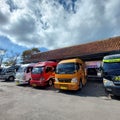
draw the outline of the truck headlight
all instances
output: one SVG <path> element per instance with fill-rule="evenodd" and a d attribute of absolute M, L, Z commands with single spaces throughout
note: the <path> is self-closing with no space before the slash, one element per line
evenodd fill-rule
<path fill-rule="evenodd" d="M 55 78 L 55 82 L 58 82 L 58 78 Z"/>
<path fill-rule="evenodd" d="M 71 83 L 77 83 L 78 81 L 78 79 L 76 78 L 72 78 Z"/>
<path fill-rule="evenodd" d="M 103 79 L 104 86 L 114 86 L 114 85 L 113 81 L 107 80 L 108 79 Z"/>

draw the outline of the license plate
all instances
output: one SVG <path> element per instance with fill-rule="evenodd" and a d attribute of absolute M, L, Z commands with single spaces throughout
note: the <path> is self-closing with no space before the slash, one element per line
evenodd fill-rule
<path fill-rule="evenodd" d="M 67 90 L 67 87 L 65 86 L 61 86 L 60 89 Z"/>
<path fill-rule="evenodd" d="M 34 87 L 38 86 L 36 84 L 32 84 L 33 88 Z"/>

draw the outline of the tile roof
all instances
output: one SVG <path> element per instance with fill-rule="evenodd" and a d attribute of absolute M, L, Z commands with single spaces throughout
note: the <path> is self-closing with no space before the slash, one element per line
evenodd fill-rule
<path fill-rule="evenodd" d="M 120 36 L 116 37 L 110 38 L 109 39 L 101 40 L 89 43 L 78 45 L 73 46 L 69 47 L 62 48 L 49 51 L 45 52 L 40 52 L 42 53 L 35 54 L 31 57 L 30 61 L 39 61 L 54 60 L 58 60 L 67 58 L 78 57 L 88 55 L 102 53 L 114 51 L 120 51 Z"/>

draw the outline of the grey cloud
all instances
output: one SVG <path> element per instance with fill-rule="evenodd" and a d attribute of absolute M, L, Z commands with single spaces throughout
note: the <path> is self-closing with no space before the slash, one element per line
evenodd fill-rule
<path fill-rule="evenodd" d="M 68 10 L 66 11 L 73 13 L 71 12 L 76 13 L 76 9 L 75 2 L 78 0 L 58 0 L 59 3 L 63 6 L 65 10 Z"/>
<path fill-rule="evenodd" d="M 20 18 L 17 20 L 18 21 L 10 25 L 9 31 L 8 32 L 13 35 L 14 34 L 16 36 L 21 36 L 24 35 L 22 36 L 29 34 L 33 34 L 31 33 L 35 30 L 35 26 L 34 19 L 33 19 L 29 16 L 25 17 L 27 16 L 23 17 L 25 16 L 22 17 L 21 15 L 22 18 Z"/>
<path fill-rule="evenodd" d="M 11 10 L 13 7 L 13 11 L 10 10 L 11 14 L 10 18 L 15 17 L 14 21 L 7 21 L 4 23 L 7 23 L 5 28 L 0 30 L 1 33 L 9 37 L 11 41 L 17 44 L 24 46 L 31 47 L 35 46 L 40 47 L 47 47 L 48 49 L 52 49 L 73 45 L 75 45 L 102 39 L 109 37 L 115 36 L 116 35 L 120 35 L 120 29 L 119 25 L 120 17 L 120 13 L 119 9 L 120 1 L 118 0 L 106 0 L 102 1 L 90 0 L 50 0 L 52 1 L 46 0 L 32 0 L 24 3 L 17 3 L 17 0 L 11 1 L 13 0 L 8 0 L 6 1 L 10 1 Z M 19 7 L 18 6 L 19 4 L 24 6 L 21 10 L 17 11 L 15 6 Z M 0 19 L 1 17 L 3 22 L 4 22 L 6 17 L 4 13 L 2 17 L 0 13 Z"/>
<path fill-rule="evenodd" d="M 3 13 L 0 11 L 0 25 L 7 24 L 9 21 L 9 15 L 7 15 Z"/>
<path fill-rule="evenodd" d="M 15 5 L 14 1 L 10 0 L 6 0 L 6 2 L 9 6 L 10 12 L 14 12 L 13 11 L 18 9 L 18 7 L 19 6 Z"/>

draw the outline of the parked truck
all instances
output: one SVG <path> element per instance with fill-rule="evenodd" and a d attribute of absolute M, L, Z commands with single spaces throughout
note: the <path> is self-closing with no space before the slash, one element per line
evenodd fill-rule
<path fill-rule="evenodd" d="M 57 62 L 50 61 L 46 61 L 44 62 L 40 62 L 36 64 L 33 68 L 32 73 L 31 71 L 31 76 L 30 85 L 34 87 L 41 86 L 48 86 L 46 85 L 52 86 L 54 84 L 55 74 L 55 70 L 57 63 Z"/>
<path fill-rule="evenodd" d="M 15 81 L 16 85 L 20 85 L 29 84 L 31 79 L 31 72 L 33 68 L 33 66 L 36 64 L 33 63 L 31 64 L 25 64 L 21 65 L 17 72 L 16 73 Z"/>
<path fill-rule="evenodd" d="M 2 69 L 0 73 L 0 79 L 8 81 L 14 81 L 16 73 L 16 72 L 19 68 L 21 66 L 18 65 L 14 65 L 16 66 L 11 66 L 7 68 L 2 68 Z"/>
<path fill-rule="evenodd" d="M 83 61 L 80 59 L 77 58 L 73 59 L 63 60 L 59 62 L 56 68 L 55 78 L 55 82 L 54 84 L 55 88 L 65 90 L 75 90 L 82 89 L 83 85 L 87 84 L 86 83 L 85 69 L 85 65 Z"/>
<path fill-rule="evenodd" d="M 108 94 L 112 94 L 118 96 L 120 96 L 120 54 L 115 54 L 117 55 L 113 55 L 105 56 L 103 59 L 103 82 L 105 89 L 105 90 Z"/>

